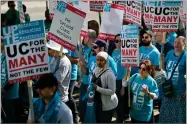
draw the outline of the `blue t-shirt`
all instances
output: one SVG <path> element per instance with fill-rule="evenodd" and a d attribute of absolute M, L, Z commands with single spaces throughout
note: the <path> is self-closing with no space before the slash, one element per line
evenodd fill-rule
<path fill-rule="evenodd" d="M 172 77 L 172 81 L 174 90 L 174 93 L 178 95 L 183 94 L 186 90 L 186 82 L 184 76 L 186 73 L 186 50 L 182 57 L 177 68 L 176 68 L 174 73 Z M 175 56 L 174 51 L 175 50 L 170 50 L 172 51 L 169 51 L 165 59 L 166 69 L 166 75 L 167 79 L 169 79 L 171 75 L 173 69 L 177 63 L 179 58 L 181 57 L 179 56 Z"/>
<path fill-rule="evenodd" d="M 78 68 L 77 64 L 71 64 L 72 66 L 71 79 L 72 80 L 77 80 L 77 76 Z M 75 53 L 77 52 L 73 52 L 69 50 L 68 51 L 67 55 L 73 58 L 78 58 L 77 54 Z"/>
<path fill-rule="evenodd" d="M 138 73 L 131 76 L 130 81 L 131 89 L 132 103 L 130 111 L 130 114 L 133 119 L 140 121 L 150 121 L 153 109 L 153 101 L 149 96 L 142 92 L 142 85 L 147 85 L 149 92 L 154 93 L 158 96 L 158 87 L 156 81 L 150 76 L 143 80 L 140 78 L 140 74 Z M 136 77 L 133 76 L 137 75 L 136 76 Z"/>
<path fill-rule="evenodd" d="M 89 84 L 91 82 L 92 74 L 94 70 L 97 66 L 96 61 L 96 56 L 93 56 L 89 58 L 88 63 L 89 75 L 89 79 L 88 77 L 89 80 Z M 108 56 L 108 65 L 113 71 L 116 76 L 117 74 L 117 67 L 114 60 L 111 56 Z"/>
<path fill-rule="evenodd" d="M 83 56 L 86 62 L 88 62 L 88 60 L 92 55 L 92 53 L 91 48 L 90 48 L 86 45 L 85 45 L 82 50 L 83 52 Z M 82 83 L 87 84 L 89 84 L 88 75 L 83 74 L 82 81 Z M 88 67 L 88 66 L 87 65 L 87 67 Z"/>
<path fill-rule="evenodd" d="M 1 67 L 1 88 L 4 88 L 8 82 L 8 76 L 7 63 L 5 57 L 5 56 L 3 53 L 1 56 L 1 64 L 2 62 Z M 4 95 L 4 98 L 7 99 L 15 99 L 19 98 L 19 83 L 14 83 L 7 91 Z"/>
<path fill-rule="evenodd" d="M 145 46 L 141 46 L 139 51 L 140 55 L 140 62 L 143 60 L 150 60 L 154 66 L 159 66 L 160 64 L 160 58 L 159 60 L 160 56 L 160 53 L 156 47 L 152 45 L 151 46 L 150 48 L 146 48 Z"/>
<path fill-rule="evenodd" d="M 122 80 L 124 78 L 126 70 L 126 67 L 121 65 L 121 50 L 119 50 L 115 49 L 112 54 L 112 56 L 117 66 L 117 80 Z"/>

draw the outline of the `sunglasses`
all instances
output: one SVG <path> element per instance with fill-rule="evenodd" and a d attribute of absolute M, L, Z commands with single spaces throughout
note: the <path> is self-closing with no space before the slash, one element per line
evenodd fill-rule
<path fill-rule="evenodd" d="M 141 67 L 139 67 L 140 70 L 145 71 L 146 71 L 146 69 Z"/>
<path fill-rule="evenodd" d="M 142 39 L 148 39 L 150 37 L 146 36 L 144 37 L 143 35 Z"/>
<path fill-rule="evenodd" d="M 122 42 L 119 40 L 115 40 L 115 43 Z"/>
<path fill-rule="evenodd" d="M 93 46 L 93 49 L 97 49 L 99 47 L 97 46 Z"/>

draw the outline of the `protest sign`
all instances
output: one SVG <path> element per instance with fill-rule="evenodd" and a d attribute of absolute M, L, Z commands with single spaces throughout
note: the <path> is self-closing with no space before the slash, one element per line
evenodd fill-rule
<path fill-rule="evenodd" d="M 84 1 L 75 1 L 74 4 L 74 6 L 83 11 L 86 13 L 88 13 L 89 9 L 89 5 L 88 1 L 82 2 Z M 84 37 L 89 36 L 87 35 L 88 31 L 88 16 L 86 16 L 83 23 L 83 27 L 82 27 L 80 35 Z"/>
<path fill-rule="evenodd" d="M 113 40 L 116 34 L 120 34 L 122 26 L 124 11 L 124 6 L 118 5 L 119 4 L 114 4 L 106 3 L 104 7 L 104 11 L 103 13 L 101 27 L 100 32 L 98 38 L 105 40 L 107 39 L 109 40 Z"/>
<path fill-rule="evenodd" d="M 81 29 L 83 25 L 84 18 L 86 17 L 86 13 L 66 3 L 62 1 L 59 1 L 57 5 L 57 6 L 53 20 L 51 26 L 50 30 L 48 34 L 48 39 L 56 42 L 66 48 L 72 51 L 75 51 L 77 44 L 77 42 L 79 38 Z"/>
<path fill-rule="evenodd" d="M 90 1 L 90 11 L 101 12 L 103 12 L 103 8 L 106 2 L 107 1 Z"/>
<path fill-rule="evenodd" d="M 142 2 L 140 1 L 131 1 L 127 0 L 125 6 L 125 10 L 124 8 L 125 12 L 125 16 L 124 14 L 125 18 L 125 21 L 132 23 L 139 24 L 137 25 L 141 26 L 141 22 L 142 10 Z"/>
<path fill-rule="evenodd" d="M 24 23 L 25 21 L 25 14 L 24 16 L 23 8 L 22 1 L 17 1 L 18 8 L 20 20 L 21 23 Z"/>
<path fill-rule="evenodd" d="M 186 23 L 186 13 L 185 13 L 183 8 L 181 6 L 180 11 L 180 20 L 183 25 L 187 24 Z"/>
<path fill-rule="evenodd" d="M 40 21 L 34 21 L 27 23 L 15 25 L 3 28 L 4 39 L 5 47 L 6 58 L 8 71 L 8 75 L 9 83 L 22 82 L 24 82 L 28 80 L 32 80 L 38 78 L 43 74 L 48 73 L 50 72 L 48 62 L 48 51 L 46 47 L 45 35 L 44 28 L 44 24 L 43 20 L 38 20 Z"/>
<path fill-rule="evenodd" d="M 154 1 L 144 1 L 143 11 L 143 15 L 144 21 L 146 26 L 152 26 L 154 17 L 153 16 L 156 3 L 156 1 L 152 2 Z"/>
<path fill-rule="evenodd" d="M 49 8 L 50 18 L 53 19 L 54 13 L 55 12 L 58 1 L 59 0 L 49 0 Z"/>
<path fill-rule="evenodd" d="M 121 35 L 121 64 L 124 66 L 139 66 L 139 47 L 138 34 L 139 30 L 138 29 L 138 25 L 136 24 L 132 24 L 134 25 L 123 25 Z"/>
<path fill-rule="evenodd" d="M 173 7 L 156 6 L 155 9 L 154 15 L 154 19 L 152 29 L 153 32 L 173 32 L 177 31 L 178 27 L 179 17 L 179 5 L 178 7 L 173 6 Z"/>
<path fill-rule="evenodd" d="M 113 4 L 117 4 L 121 5 L 125 7 L 126 3 L 126 1 L 117 1 L 113 0 L 112 2 Z M 125 21 L 125 12 L 123 18 Z"/>

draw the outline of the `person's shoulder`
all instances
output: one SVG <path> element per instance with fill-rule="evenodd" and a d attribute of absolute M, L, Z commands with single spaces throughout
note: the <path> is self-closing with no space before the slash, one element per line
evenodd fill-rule
<path fill-rule="evenodd" d="M 167 56 L 173 56 L 174 52 L 174 49 L 170 50 L 167 54 Z"/>
<path fill-rule="evenodd" d="M 58 115 L 63 118 L 70 118 L 72 116 L 72 112 L 68 106 L 63 102 L 62 101 L 60 106 Z"/>

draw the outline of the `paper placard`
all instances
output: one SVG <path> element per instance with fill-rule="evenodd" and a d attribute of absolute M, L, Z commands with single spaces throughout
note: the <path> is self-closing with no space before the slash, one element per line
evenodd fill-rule
<path fill-rule="evenodd" d="M 103 8 L 106 2 L 107 1 L 90 1 L 90 11 L 101 12 L 103 12 Z"/>
<path fill-rule="evenodd" d="M 106 3 L 104 9 L 104 11 L 102 17 L 102 21 L 100 31 L 98 38 L 100 39 L 107 40 L 105 39 L 112 40 L 113 40 L 115 35 L 118 34 L 122 33 L 121 32 L 122 25 L 124 12 L 124 6 L 118 5 L 119 4 L 114 4 Z"/>

